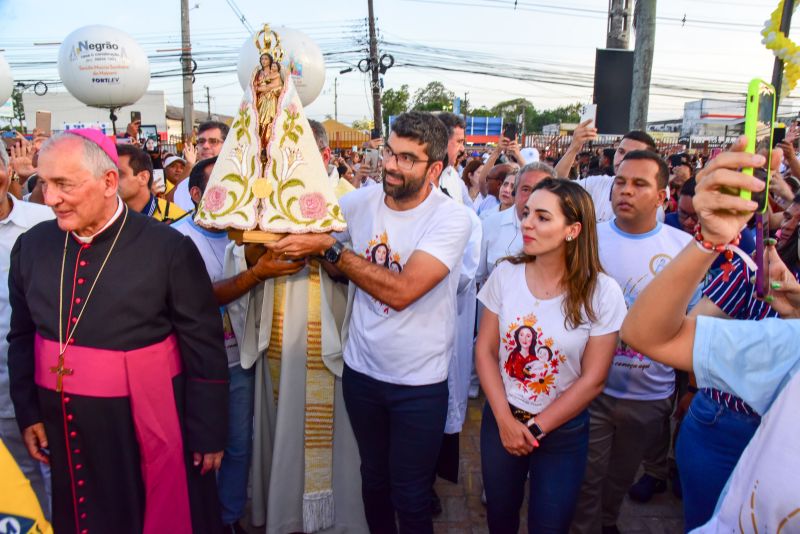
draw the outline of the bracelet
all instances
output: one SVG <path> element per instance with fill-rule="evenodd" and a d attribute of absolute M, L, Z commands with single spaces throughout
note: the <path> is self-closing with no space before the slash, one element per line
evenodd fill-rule
<path fill-rule="evenodd" d="M 689 393 L 696 394 L 699 390 L 696 386 L 692 386 L 690 383 L 687 387 L 687 392 Z"/>
<path fill-rule="evenodd" d="M 742 260 L 751 270 L 756 271 L 758 267 L 753 260 L 738 247 L 741 239 L 741 233 L 730 242 L 726 244 L 716 244 L 706 241 L 701 231 L 701 225 L 698 223 L 695 227 L 694 239 L 697 247 L 704 252 L 711 254 L 715 253 L 724 255 L 725 260 L 720 267 L 723 272 L 722 277 L 723 282 L 728 282 L 733 269 L 733 265 L 732 261 L 735 254 L 739 256 Z"/>
<path fill-rule="evenodd" d="M 701 248 L 709 252 L 724 253 L 731 252 L 731 257 L 729 258 L 727 253 L 725 258 L 731 259 L 733 254 L 730 248 L 731 245 L 738 247 L 741 237 L 741 233 L 729 243 L 725 244 L 717 245 L 705 240 L 702 233 L 700 224 L 697 224 L 694 229 L 694 236 L 695 240 Z"/>
<path fill-rule="evenodd" d="M 717 252 L 712 248 L 707 248 L 700 242 L 696 240 L 694 242 L 698 249 L 705 253 L 710 254 L 716 254 Z"/>

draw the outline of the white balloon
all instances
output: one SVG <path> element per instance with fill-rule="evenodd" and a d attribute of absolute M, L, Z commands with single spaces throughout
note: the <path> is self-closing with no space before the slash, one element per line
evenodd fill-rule
<path fill-rule="evenodd" d="M 322 52 L 315 42 L 302 32 L 284 27 L 276 27 L 272 29 L 279 35 L 284 54 L 281 64 L 282 72 L 291 74 L 303 106 L 308 106 L 319 96 L 325 81 L 325 65 Z M 238 68 L 238 76 L 241 87 L 244 91 L 250 83 L 254 71 L 259 64 L 259 53 L 252 36 L 245 41 L 240 49 Z"/>
<path fill-rule="evenodd" d="M 13 79 L 11 74 L 9 65 L 2 54 L 0 54 L 0 106 L 2 106 L 11 96 L 13 89 Z"/>
<path fill-rule="evenodd" d="M 143 49 L 130 35 L 116 28 L 100 25 L 80 27 L 64 39 L 59 50 L 58 66 L 59 74 L 66 88 L 75 98 L 92 107 L 115 108 L 132 104 L 139 100 L 148 88 L 150 77 L 149 61 Z"/>

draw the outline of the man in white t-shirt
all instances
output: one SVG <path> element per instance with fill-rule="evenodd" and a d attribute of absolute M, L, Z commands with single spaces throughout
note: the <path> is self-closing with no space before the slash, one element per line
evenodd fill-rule
<path fill-rule="evenodd" d="M 398 519 L 401 533 L 433 533 L 429 490 L 445 427 L 448 401 L 447 379 L 456 322 L 456 298 L 460 266 L 471 230 L 467 210 L 430 185 L 441 173 L 448 136 L 443 123 L 430 113 L 410 112 L 397 117 L 385 146 L 382 187 L 361 188 L 339 200 L 349 229 L 336 237 L 353 245 L 347 250 L 337 238 L 326 234 L 291 235 L 270 246 L 288 258 L 323 256 L 328 269 L 337 270 L 355 285 L 348 335 L 344 351 L 345 368 L 343 375 L 344 398 L 361 457 L 362 493 L 367 521 L 371 532 L 395 532 Z"/>
<path fill-rule="evenodd" d="M 594 202 L 597 222 L 604 222 L 612 219 L 615 215 L 612 205 L 611 192 L 614 181 L 614 176 L 606 175 L 594 175 L 576 181 L 589 192 Z M 567 177 L 576 157 L 586 142 L 593 140 L 597 137 L 597 130 L 589 120 L 578 126 L 574 131 L 572 141 L 564 156 L 560 159 L 555 167 L 558 177 Z M 626 154 L 633 151 L 646 150 L 657 152 L 655 141 L 650 135 L 642 131 L 634 130 L 625 134 L 616 149 L 613 163 L 614 173 L 618 172 L 619 167 Z M 663 221 L 663 210 L 659 219 Z"/>
<path fill-rule="evenodd" d="M 645 453 L 662 435 L 663 422 L 671 414 L 675 375 L 672 368 L 656 362 L 620 343 L 607 378 L 605 391 L 590 404 L 591 426 L 587 469 L 571 532 L 595 532 L 598 525 L 602 525 L 604 532 L 617 532 L 616 523 L 623 498 L 631 485 Z M 602 266 L 622 287 L 626 303 L 630 307 L 639 293 L 692 239 L 691 235 L 658 222 L 657 213 L 665 198 L 669 172 L 666 163 L 651 150 L 629 152 L 618 166 L 612 189 L 612 205 L 616 218 L 598 225 L 598 245 Z"/>
<path fill-rule="evenodd" d="M 744 451 L 719 498 L 714 514 L 708 523 L 692 531 L 698 533 L 760 532 L 798 532 L 800 523 L 800 456 L 796 452 L 800 431 L 797 407 L 800 403 L 800 362 L 797 341 L 800 331 L 800 288 L 793 275 L 771 247 L 770 278 L 777 283 L 771 286 L 770 305 L 785 319 L 771 318 L 760 321 L 749 321 L 686 316 L 684 310 L 693 289 L 720 255 L 691 244 L 640 296 L 623 324 L 622 337 L 632 345 L 647 351 L 660 361 L 695 373 L 698 387 L 722 389 L 739 397 L 762 416 L 761 424 Z M 764 183 L 738 172 L 742 167 L 757 167 L 765 164 L 764 156 L 745 153 L 742 137 L 731 150 L 716 157 L 699 175 L 694 203 L 705 240 L 712 244 L 726 245 L 736 236 L 756 208 L 756 203 L 725 194 L 725 190 L 742 188 L 752 192 L 763 191 Z"/>
<path fill-rule="evenodd" d="M 459 435 L 466 417 L 469 384 L 473 365 L 473 343 L 476 312 L 476 292 L 475 277 L 479 260 L 482 229 L 480 220 L 473 210 L 467 207 L 470 201 L 466 186 L 453 165 L 448 165 L 432 183 L 433 187 L 439 189 L 455 202 L 464 207 L 470 219 L 470 236 L 461 262 L 456 303 L 457 318 L 452 347 L 453 355 L 450 361 L 448 376 L 449 399 L 445 432 L 435 474 L 454 483 L 458 483 L 459 459 Z M 447 155 L 446 162 L 454 163 L 464 154 L 465 126 L 463 118 L 452 113 L 442 112 L 435 115 L 444 125 L 448 133 Z M 440 499 L 432 487 L 432 508 L 434 516 L 442 512 Z M 433 475 L 432 484 L 436 481 Z M 463 199 L 465 193 L 468 200 Z"/>
<path fill-rule="evenodd" d="M 438 180 L 438 187 L 446 194 L 460 204 L 471 205 L 472 200 L 469 196 L 468 188 L 460 176 L 460 172 L 455 168 L 456 162 L 464 155 L 466 138 L 465 133 L 466 123 L 461 116 L 446 111 L 435 114 L 443 123 L 447 129 L 448 139 L 446 164 Z"/>
<path fill-rule="evenodd" d="M 214 288 L 214 294 L 220 306 L 224 331 L 230 381 L 229 388 L 229 405 L 228 436 L 222 463 L 217 477 L 218 491 L 225 531 L 233 533 L 242 531 L 238 521 L 244 516 L 247 499 L 248 476 L 252 451 L 254 403 L 254 368 L 245 369 L 241 366 L 239 347 L 227 307 L 229 303 L 242 297 L 266 279 L 295 273 L 305 265 L 301 262 L 287 262 L 271 260 L 272 254 L 262 254 L 251 268 L 231 278 L 224 279 L 223 272 L 225 252 L 229 242 L 227 232 L 211 230 L 200 227 L 193 221 L 193 213 L 172 224 L 173 228 L 191 239 L 200 253 Z M 217 159 L 213 157 L 199 161 L 193 168 L 187 181 L 191 197 L 195 206 L 199 203 Z M 190 270 L 196 266 L 185 266 Z"/>

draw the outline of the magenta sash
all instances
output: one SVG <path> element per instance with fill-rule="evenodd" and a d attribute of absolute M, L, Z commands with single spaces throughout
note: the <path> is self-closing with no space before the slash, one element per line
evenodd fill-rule
<path fill-rule="evenodd" d="M 64 355 L 64 366 L 72 370 L 72 375 L 64 375 L 62 390 L 66 393 L 92 397 L 130 397 L 131 409 L 141 457 L 141 469 L 145 490 L 144 534 L 156 534 L 165 532 L 190 534 L 192 530 L 185 462 L 181 430 L 174 398 L 172 379 L 182 371 L 180 353 L 175 336 L 171 335 L 161 342 L 131 351 L 116 351 L 70 345 Z M 35 383 L 41 387 L 56 391 L 56 374 L 49 370 L 58 365 L 59 343 L 42 338 L 37 333 L 35 341 Z"/>

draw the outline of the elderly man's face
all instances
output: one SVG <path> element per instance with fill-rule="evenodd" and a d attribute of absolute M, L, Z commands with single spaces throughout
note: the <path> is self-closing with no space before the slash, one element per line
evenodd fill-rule
<path fill-rule="evenodd" d="M 41 182 L 45 203 L 53 209 L 59 226 L 63 231 L 73 231 L 90 235 L 100 229 L 106 221 L 106 211 L 111 199 L 117 195 L 118 177 L 117 171 L 110 171 L 96 178 L 84 164 L 82 143 L 77 140 L 63 140 L 40 155 L 38 173 Z"/>

